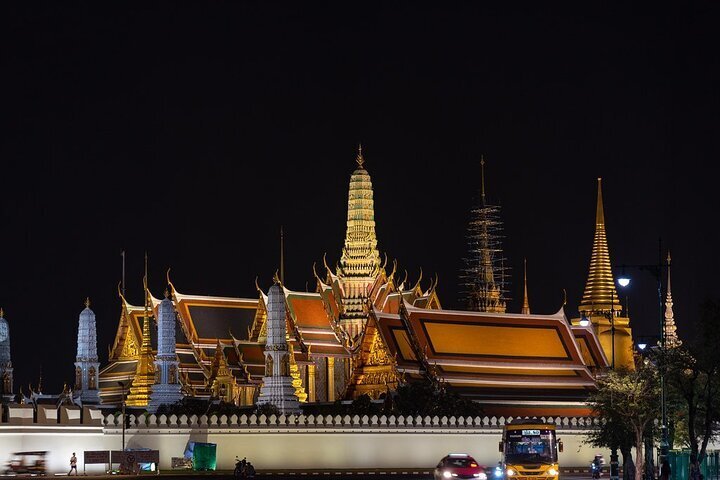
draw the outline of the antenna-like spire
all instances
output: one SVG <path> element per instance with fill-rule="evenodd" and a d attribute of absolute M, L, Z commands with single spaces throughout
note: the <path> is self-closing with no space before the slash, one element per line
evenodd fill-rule
<path fill-rule="evenodd" d="M 86 308 L 89 308 L 90 306 L 90 301 L 89 297 L 90 296 L 86 297 L 86 299 L 84 303 Z"/>
<path fill-rule="evenodd" d="M 481 163 L 480 161 L 481 167 L 481 204 L 483 207 L 486 205 L 485 198 L 485 188 L 484 167 L 485 163 L 484 159 L 484 155 L 481 155 Z"/>
<path fill-rule="evenodd" d="M 529 314 L 531 313 L 530 309 L 528 296 L 527 279 L 527 263 L 525 258 L 524 260 L 524 296 L 523 303 L 521 311 L 522 314 Z"/>
<path fill-rule="evenodd" d="M 143 282 L 144 288 L 145 310 L 145 315 L 147 318 L 148 306 L 149 297 L 148 294 L 148 255 L 146 250 L 144 257 L 144 275 Z"/>
<path fill-rule="evenodd" d="M 364 158 L 362 152 L 362 146 L 359 142 L 358 147 L 358 153 L 356 158 L 356 162 L 357 162 L 359 166 L 362 166 L 364 162 Z"/>
<path fill-rule="evenodd" d="M 284 285 L 285 278 L 284 277 L 284 237 L 283 228 L 281 224 L 280 229 L 280 282 Z"/>
<path fill-rule="evenodd" d="M 121 250 L 122 262 L 122 296 L 124 297 L 126 296 L 125 285 L 125 250 Z"/>

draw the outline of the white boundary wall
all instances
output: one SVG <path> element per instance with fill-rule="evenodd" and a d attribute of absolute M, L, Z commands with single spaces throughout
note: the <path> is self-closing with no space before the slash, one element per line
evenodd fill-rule
<path fill-rule="evenodd" d="M 126 447 L 131 448 L 143 447 L 160 450 L 161 470 L 169 469 L 172 457 L 182 456 L 188 441 L 217 443 L 218 469 L 233 469 L 235 456 L 246 456 L 258 469 L 432 468 L 441 457 L 451 452 L 468 452 L 483 464 L 494 465 L 499 459 L 498 445 L 504 423 L 512 418 L 478 417 L 473 418 L 332 416 L 253 416 L 212 417 L 150 415 L 136 418 L 132 414 L 128 418 L 130 426 L 126 431 Z M 100 425 L 26 424 L 0 424 L 0 462 L 5 463 L 15 451 L 46 450 L 50 452 L 47 458 L 49 473 L 67 472 L 71 454 L 76 451 L 81 471 L 83 467 L 83 450 L 120 450 L 122 443 L 122 423 L 119 417 L 107 416 Z M 564 442 L 564 452 L 560 454 L 560 466 L 586 466 L 598 450 L 582 443 L 592 418 L 551 418 L 544 419 L 558 425 L 558 435 Z M 104 472 L 104 465 L 87 466 L 87 473 Z M 610 452 L 601 452 L 608 458 Z"/>

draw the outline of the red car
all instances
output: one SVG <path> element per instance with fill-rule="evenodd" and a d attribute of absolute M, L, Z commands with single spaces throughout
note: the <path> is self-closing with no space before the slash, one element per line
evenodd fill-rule
<path fill-rule="evenodd" d="M 463 479 L 472 479 L 487 480 L 487 476 L 485 472 L 485 467 L 478 464 L 470 455 L 463 453 L 451 453 L 444 457 L 438 464 L 434 472 L 434 476 L 435 480 Z"/>

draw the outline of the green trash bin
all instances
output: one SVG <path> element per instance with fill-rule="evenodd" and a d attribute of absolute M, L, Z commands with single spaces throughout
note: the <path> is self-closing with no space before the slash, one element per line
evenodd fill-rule
<path fill-rule="evenodd" d="M 193 462 L 194 470 L 199 471 L 212 471 L 216 470 L 216 444 L 212 443 L 201 443 L 195 442 L 193 448 Z"/>

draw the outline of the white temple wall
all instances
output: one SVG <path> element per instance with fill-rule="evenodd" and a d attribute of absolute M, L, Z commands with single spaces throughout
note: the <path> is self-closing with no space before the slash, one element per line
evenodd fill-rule
<path fill-rule="evenodd" d="M 188 441 L 217 443 L 217 469 L 229 470 L 233 469 L 235 456 L 246 457 L 259 469 L 292 469 L 399 468 L 430 469 L 446 454 L 452 452 L 468 452 L 480 462 L 489 466 L 496 464 L 500 457 L 498 449 L 504 419 L 477 418 L 471 421 L 464 419 L 397 418 L 318 417 L 240 418 L 162 418 L 135 419 L 131 415 L 130 422 L 133 426 L 126 431 L 126 445 L 130 448 L 140 447 L 160 450 L 161 470 L 170 469 L 171 458 L 182 456 Z M 50 474 L 65 472 L 69 469 L 69 458 L 74 451 L 78 454 L 78 470 L 83 469 L 83 451 L 88 450 L 121 450 L 122 430 L 113 417 L 108 417 L 104 425 L 92 426 L 78 425 L 0 424 L 0 463 L 5 463 L 15 451 L 44 450 L 50 451 L 47 461 Z M 561 467 L 586 467 L 596 453 L 602 453 L 609 462 L 609 451 L 591 447 L 583 443 L 586 436 L 586 419 L 554 419 L 558 424 L 558 435 L 565 445 L 559 459 Z M 87 466 L 87 473 L 102 472 L 104 465 Z M 713 445 L 709 449 L 719 449 L 720 445 Z"/>

